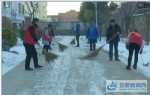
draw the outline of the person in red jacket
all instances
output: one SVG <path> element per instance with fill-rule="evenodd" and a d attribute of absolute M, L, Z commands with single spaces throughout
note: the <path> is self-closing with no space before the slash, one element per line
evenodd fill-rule
<path fill-rule="evenodd" d="M 135 51 L 134 54 L 135 56 L 134 59 L 135 57 L 134 62 L 133 69 L 137 69 L 138 56 L 139 50 L 141 55 L 141 53 L 142 53 L 144 45 L 143 44 L 142 36 L 141 35 L 137 30 L 136 28 L 134 31 L 130 32 L 128 36 L 126 41 L 125 41 L 128 46 L 129 44 L 129 49 L 128 47 L 129 52 L 128 61 L 128 65 L 126 67 L 127 71 L 128 70 L 132 69 L 129 67 L 131 67 L 131 63 L 132 59 L 133 51 Z"/>
<path fill-rule="evenodd" d="M 23 42 L 25 49 L 26 53 L 25 66 L 25 70 L 30 70 L 31 71 L 34 69 L 30 68 L 30 62 L 32 57 L 33 57 L 34 65 L 35 68 L 39 68 L 44 67 L 39 65 L 38 66 L 38 61 L 37 52 L 34 45 L 36 44 L 40 46 L 40 43 L 39 43 L 36 35 L 37 31 L 36 32 L 36 27 L 38 27 L 38 23 L 39 19 L 38 18 L 34 18 L 33 20 L 28 26 L 25 32 Z"/>
<path fill-rule="evenodd" d="M 52 37 L 50 31 L 50 24 L 48 24 L 48 29 L 46 26 L 45 29 L 43 32 L 42 37 L 42 44 L 44 44 L 43 49 L 46 49 L 47 53 L 49 48 L 50 50 L 50 42 L 52 39 Z"/>

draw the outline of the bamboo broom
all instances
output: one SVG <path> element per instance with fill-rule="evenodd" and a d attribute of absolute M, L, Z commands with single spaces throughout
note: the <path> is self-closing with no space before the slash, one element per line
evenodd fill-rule
<path fill-rule="evenodd" d="M 42 54 L 45 55 L 45 61 L 47 62 L 51 62 L 55 60 L 56 58 L 57 60 L 58 55 L 54 54 L 50 52 L 45 51 L 47 50 L 42 49 Z M 40 47 L 42 48 L 41 45 Z"/>
<path fill-rule="evenodd" d="M 60 43 L 54 39 L 58 44 L 59 48 L 59 52 L 63 52 L 64 50 L 68 48 L 67 46 Z"/>
<path fill-rule="evenodd" d="M 58 42 L 57 41 L 59 48 L 59 52 L 63 52 L 64 50 L 68 48 L 66 45 L 61 44 Z"/>
<path fill-rule="evenodd" d="M 44 53 L 45 57 L 45 61 L 48 62 L 53 62 L 56 58 L 57 60 L 58 55 L 54 54 L 50 52 L 48 52 L 44 50 L 42 50 Z"/>
<path fill-rule="evenodd" d="M 75 37 L 70 43 L 71 45 L 75 45 L 76 44 L 75 41 Z"/>
<path fill-rule="evenodd" d="M 93 52 L 85 56 L 78 58 L 81 59 L 85 59 L 92 58 L 97 56 L 99 51 L 111 40 L 116 36 L 119 34 L 117 32 L 113 37 L 109 39 L 106 43 Z"/>

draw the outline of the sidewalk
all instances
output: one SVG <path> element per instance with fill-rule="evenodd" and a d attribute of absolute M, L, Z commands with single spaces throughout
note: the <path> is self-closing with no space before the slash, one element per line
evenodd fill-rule
<path fill-rule="evenodd" d="M 146 76 L 142 75 L 138 69 L 137 67 L 137 70 L 130 70 L 130 71 L 125 69 L 126 65 L 124 63 L 115 61 L 114 60 L 110 62 L 108 58 L 108 54 L 102 51 L 100 51 L 98 56 L 95 58 L 88 60 L 82 60 L 76 59 L 72 56 L 77 56 L 79 55 L 77 51 L 75 52 L 71 51 L 71 49 L 75 49 L 77 47 L 69 47 L 68 51 L 66 51 L 65 52 L 61 54 L 59 58 L 51 68 L 47 68 L 45 63 L 44 62 L 44 56 L 39 55 L 39 61 L 40 65 L 43 65 L 44 67 L 40 69 L 35 69 L 32 71 L 25 71 L 24 68 L 24 61 L 4 75 L 2 77 L 2 95 L 23 95 L 25 94 L 18 94 L 22 92 L 24 92 L 28 93 L 26 95 L 133 95 L 133 93 L 105 93 L 106 89 L 106 88 L 105 84 L 106 80 L 147 80 L 147 82 L 148 88 L 147 86 L 148 92 L 146 93 L 134 93 L 134 95 L 150 95 L 150 80 Z M 89 48 L 84 48 L 80 47 L 81 50 L 87 52 L 85 53 L 89 53 Z M 65 56 L 66 52 L 70 52 L 70 56 Z M 31 63 L 31 67 L 33 68 L 33 60 Z M 68 60 L 67 64 L 64 60 Z"/>

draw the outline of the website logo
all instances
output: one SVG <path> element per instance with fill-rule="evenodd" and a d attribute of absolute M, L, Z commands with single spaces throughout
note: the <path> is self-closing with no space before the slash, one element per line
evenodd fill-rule
<path fill-rule="evenodd" d="M 107 88 L 109 91 L 113 91 L 116 90 L 117 86 L 117 82 L 112 81 L 107 87 Z"/>
<path fill-rule="evenodd" d="M 147 80 L 106 80 L 106 92 L 147 92 Z"/>

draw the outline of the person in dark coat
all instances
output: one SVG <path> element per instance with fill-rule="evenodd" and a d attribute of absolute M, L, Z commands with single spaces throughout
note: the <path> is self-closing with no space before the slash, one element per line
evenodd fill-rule
<path fill-rule="evenodd" d="M 120 40 L 119 35 L 120 34 L 122 33 L 122 30 L 121 30 L 119 25 L 115 23 L 115 21 L 116 20 L 112 19 L 110 20 L 110 24 L 108 28 L 107 27 L 106 40 L 109 44 L 109 56 L 110 60 L 108 61 L 112 61 L 113 55 L 113 47 L 114 45 L 115 55 L 115 59 L 116 61 L 120 61 L 120 59 L 118 59 L 118 43 Z M 118 35 L 115 36 L 112 40 L 108 42 L 108 40 L 114 36 L 116 34 L 118 34 Z"/>
<path fill-rule="evenodd" d="M 142 36 L 137 30 L 136 28 L 134 31 L 130 32 L 128 36 L 126 41 L 125 41 L 128 46 L 129 44 L 129 49 L 128 47 L 129 52 L 128 61 L 128 65 L 126 67 L 127 71 L 128 70 L 132 69 L 130 68 L 131 66 L 131 64 L 133 52 L 134 50 L 134 54 L 135 58 L 134 56 L 134 62 L 133 69 L 137 69 L 138 56 L 139 50 L 141 55 L 142 52 L 144 47 Z"/>
<path fill-rule="evenodd" d="M 81 28 L 79 22 L 79 20 L 76 24 L 76 39 L 77 43 L 76 47 L 79 47 L 80 46 L 79 42 L 79 38 L 81 33 Z"/>
<path fill-rule="evenodd" d="M 37 28 L 38 27 L 38 23 L 39 19 L 38 18 L 34 18 L 32 22 L 32 23 L 29 24 L 26 30 L 24 35 L 23 44 L 25 48 L 26 53 L 25 66 L 25 70 L 30 70 L 31 71 L 34 69 L 30 68 L 30 62 L 32 57 L 33 57 L 34 65 L 35 68 L 39 68 L 44 67 L 39 65 L 38 66 L 38 61 L 37 52 L 34 45 L 36 44 L 40 46 L 40 43 L 39 43 L 36 35 L 37 31 L 36 27 Z"/>
<path fill-rule="evenodd" d="M 92 21 L 90 25 L 88 28 L 86 36 L 87 37 L 85 38 L 90 40 L 90 51 L 95 51 L 96 45 L 96 40 L 97 40 L 99 36 L 98 33 L 98 29 L 97 28 L 93 23 Z"/>

